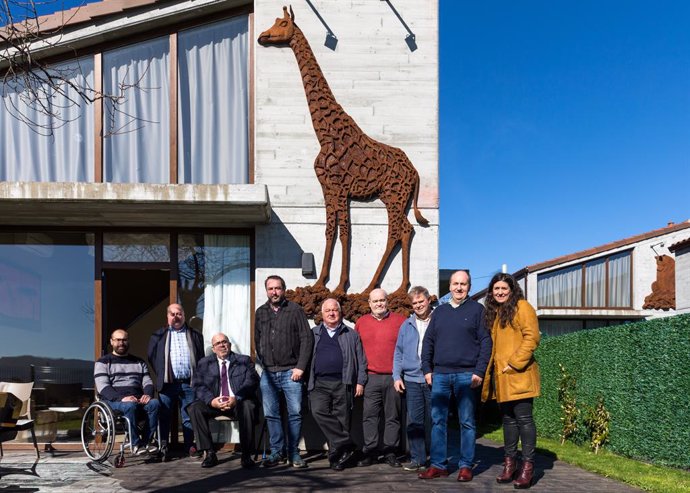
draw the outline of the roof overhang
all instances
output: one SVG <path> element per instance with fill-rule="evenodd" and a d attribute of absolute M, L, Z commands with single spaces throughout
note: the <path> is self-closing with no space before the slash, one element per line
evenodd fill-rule
<path fill-rule="evenodd" d="M 220 228 L 250 227 L 259 224 L 266 224 L 270 221 L 271 209 L 267 187 L 263 185 L 120 184 L 116 183 L 54 183 L 32 182 L 0 182 L 0 225 L 9 226 L 105 227 L 175 227 Z"/>

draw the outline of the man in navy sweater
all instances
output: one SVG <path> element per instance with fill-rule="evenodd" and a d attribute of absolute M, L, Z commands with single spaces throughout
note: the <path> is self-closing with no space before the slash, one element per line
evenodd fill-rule
<path fill-rule="evenodd" d="M 423 340 L 422 355 L 422 369 L 427 384 L 432 385 L 431 398 L 431 415 L 432 423 L 430 467 L 418 475 L 421 480 L 448 476 L 447 463 L 447 430 L 448 410 L 451 394 L 455 395 L 458 408 L 458 415 L 461 427 L 461 439 L 458 481 L 465 482 L 471 481 L 473 476 L 472 470 L 475 448 L 475 421 L 476 389 L 481 386 L 490 357 L 492 348 L 490 333 L 485 326 L 482 305 L 467 297 L 472 283 L 467 271 L 457 271 L 450 277 L 450 290 L 452 297 L 449 303 L 439 306 L 433 313 Z"/>

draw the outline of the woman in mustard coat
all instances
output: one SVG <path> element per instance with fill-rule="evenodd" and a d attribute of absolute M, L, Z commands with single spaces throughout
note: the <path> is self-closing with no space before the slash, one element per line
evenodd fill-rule
<path fill-rule="evenodd" d="M 522 290 L 514 277 L 508 274 L 500 273 L 494 276 L 489 285 L 485 302 L 486 327 L 490 328 L 493 342 L 492 355 L 482 389 L 482 400 L 496 399 L 502 412 L 504 440 L 504 465 L 502 473 L 496 478 L 499 483 L 507 483 L 513 481 L 514 488 L 528 488 L 532 485 L 534 457 L 536 442 L 536 428 L 532 414 L 533 398 L 540 395 L 540 377 L 538 364 L 534 358 L 534 352 L 539 343 L 540 337 L 536 313 L 534 309 L 524 298 Z M 518 472 L 517 455 L 518 440 L 522 442 L 522 463 Z"/>

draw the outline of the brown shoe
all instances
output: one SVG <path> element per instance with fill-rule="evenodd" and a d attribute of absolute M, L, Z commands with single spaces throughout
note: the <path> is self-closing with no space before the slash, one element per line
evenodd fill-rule
<path fill-rule="evenodd" d="M 448 470 L 438 468 L 431 466 L 423 472 L 419 473 L 418 476 L 419 479 L 431 479 L 445 477 L 449 476 Z"/>
<path fill-rule="evenodd" d="M 533 478 L 533 463 L 528 461 L 523 461 L 518 476 L 513 483 L 514 488 L 519 489 L 527 489 L 531 487 Z"/>
<path fill-rule="evenodd" d="M 462 482 L 470 482 L 473 478 L 473 474 L 471 469 L 467 467 L 464 467 L 460 469 L 457 479 L 457 481 Z"/>
<path fill-rule="evenodd" d="M 505 457 L 504 459 L 503 470 L 500 475 L 495 478 L 498 483 L 509 483 L 514 479 L 517 468 L 517 462 L 515 458 L 511 457 Z"/>

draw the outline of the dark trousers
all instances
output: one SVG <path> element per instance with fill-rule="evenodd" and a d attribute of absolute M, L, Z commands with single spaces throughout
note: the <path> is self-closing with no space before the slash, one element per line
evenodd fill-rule
<path fill-rule="evenodd" d="M 374 454 L 379 449 L 379 434 L 380 416 L 382 410 L 385 423 L 383 441 L 385 453 L 395 452 L 400 446 L 400 428 L 401 400 L 400 395 L 394 388 L 392 374 L 369 374 L 367 383 L 364 391 L 363 414 L 364 454 Z"/>
<path fill-rule="evenodd" d="M 407 417 L 407 434 L 411 461 L 422 465 L 426 464 L 429 449 L 431 422 L 431 388 L 425 383 L 420 383 L 404 380 L 406 391 Z"/>
<path fill-rule="evenodd" d="M 330 454 L 336 454 L 355 446 L 351 438 L 350 429 L 352 402 L 353 397 L 351 387 L 342 383 L 341 381 L 316 378 L 314 389 L 309 394 L 309 400 L 312 416 L 324 434 L 328 442 Z"/>
<path fill-rule="evenodd" d="M 254 433 L 256 417 L 256 402 L 252 399 L 243 399 L 237 401 L 237 405 L 232 410 L 223 412 L 217 409 L 212 407 L 201 401 L 196 401 L 188 406 L 187 411 L 191 419 L 193 427 L 197 437 L 200 450 L 213 451 L 213 445 L 209 423 L 215 417 L 223 415 L 238 420 L 239 428 L 240 441 L 243 457 L 248 457 L 252 454 L 254 447 Z"/>
<path fill-rule="evenodd" d="M 522 456 L 523 460 L 533 462 L 534 458 L 536 443 L 536 427 L 533 418 L 532 410 L 533 406 L 533 398 L 519 400 L 506 402 L 499 404 L 502 414 L 503 422 L 504 444 L 504 453 L 506 457 L 517 458 L 517 452 L 518 440 L 522 441 Z"/>

